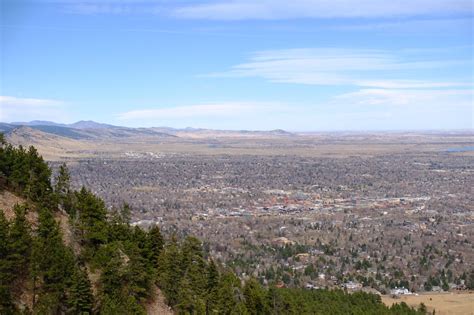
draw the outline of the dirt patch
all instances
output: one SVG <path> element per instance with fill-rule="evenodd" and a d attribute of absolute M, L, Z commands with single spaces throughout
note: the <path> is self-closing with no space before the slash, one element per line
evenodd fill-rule
<path fill-rule="evenodd" d="M 387 296 L 382 296 L 382 301 L 389 306 L 396 303 L 404 302 L 413 307 L 418 307 L 420 303 L 424 303 L 431 312 L 435 310 L 437 315 L 474 315 L 474 291 L 468 291 L 470 292 L 437 293 L 414 295 L 401 296 L 400 298 L 394 298 Z"/>
<path fill-rule="evenodd" d="M 12 193 L 8 191 L 2 191 L 0 194 L 0 210 L 3 210 L 6 218 L 10 221 L 14 219 L 15 215 L 14 210 L 15 205 L 22 205 L 26 203 L 26 202 L 23 198 L 19 197 Z M 38 216 L 37 212 L 32 210 L 27 213 L 26 217 L 27 221 L 31 224 L 32 228 L 35 229 L 37 225 L 38 221 Z"/>
<path fill-rule="evenodd" d="M 147 314 L 152 315 L 172 315 L 174 314 L 170 307 L 165 303 L 165 299 L 163 294 L 159 288 L 155 286 L 154 289 L 154 294 L 151 301 L 146 304 L 145 306 Z"/>

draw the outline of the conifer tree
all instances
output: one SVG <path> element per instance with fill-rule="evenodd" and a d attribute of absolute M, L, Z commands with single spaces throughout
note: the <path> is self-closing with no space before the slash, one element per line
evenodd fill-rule
<path fill-rule="evenodd" d="M 210 314 L 216 312 L 216 307 L 218 303 L 218 293 L 219 277 L 219 273 L 216 265 L 212 259 L 211 259 L 208 265 L 207 272 L 207 276 L 206 299 L 206 314 Z"/>
<path fill-rule="evenodd" d="M 148 271 L 146 267 L 146 261 L 139 253 L 137 249 L 129 253 L 129 261 L 127 262 L 123 277 L 123 284 L 126 288 L 126 295 L 135 297 L 136 301 L 145 301 L 150 295 L 152 288 L 152 280 L 151 275 Z"/>
<path fill-rule="evenodd" d="M 44 205 L 51 205 L 52 200 L 51 195 L 52 192 L 50 180 L 51 174 L 51 170 L 38 153 L 36 149 L 31 145 L 26 155 L 26 162 L 28 170 L 27 175 L 27 180 L 25 188 L 26 197 L 33 201 L 47 203 Z"/>
<path fill-rule="evenodd" d="M 69 292 L 68 300 L 69 312 L 75 314 L 92 314 L 93 304 L 94 301 L 90 282 L 88 277 L 86 271 L 78 266 L 76 266 L 75 271 L 72 277 L 71 284 Z"/>
<path fill-rule="evenodd" d="M 158 266 L 158 258 L 162 250 L 163 250 L 164 240 L 158 225 L 154 225 L 148 232 L 146 241 L 145 250 L 145 257 L 146 257 L 150 267 L 156 270 Z"/>
<path fill-rule="evenodd" d="M 30 225 L 26 219 L 26 214 L 28 210 L 25 206 L 17 205 L 14 207 L 15 217 L 11 226 L 9 236 L 10 241 L 9 260 L 12 267 L 12 273 L 17 277 L 27 274 L 31 251 L 31 242 Z"/>
<path fill-rule="evenodd" d="M 233 272 L 227 271 L 221 275 L 218 288 L 218 299 L 217 306 L 218 314 L 247 314 L 246 308 L 244 302 L 243 304 L 244 299 L 241 288 L 240 280 Z M 238 313 L 235 312 L 239 309 Z"/>
<path fill-rule="evenodd" d="M 262 314 L 266 313 L 265 292 L 260 284 L 256 280 L 252 278 L 245 283 L 244 289 L 244 293 L 245 301 L 247 309 L 250 314 Z"/>
<path fill-rule="evenodd" d="M 103 265 L 100 279 L 102 295 L 112 297 L 120 296 L 120 290 L 122 283 L 121 279 L 123 271 L 122 267 L 123 263 L 122 259 L 119 254 L 116 248 L 111 248 L 108 250 L 109 256 L 109 260 Z"/>
<path fill-rule="evenodd" d="M 198 295 L 196 293 L 192 285 L 187 276 L 185 276 L 181 281 L 179 285 L 179 291 L 178 295 L 176 308 L 179 314 L 192 314 L 201 315 L 206 314 L 205 307 L 205 301 Z"/>
<path fill-rule="evenodd" d="M 38 292 L 40 297 L 38 301 L 38 312 L 58 312 L 66 307 L 65 302 L 66 291 L 71 281 L 74 268 L 74 256 L 71 250 L 64 245 L 58 223 L 54 219 L 52 212 L 47 209 L 41 209 L 39 215 L 39 223 L 37 231 L 37 236 L 34 240 L 33 245 L 32 273 L 34 286 L 34 291 Z"/>
<path fill-rule="evenodd" d="M 58 174 L 55 179 L 54 192 L 60 207 L 65 211 L 72 217 L 74 218 L 75 216 L 74 202 L 73 201 L 74 196 L 71 190 L 70 183 L 70 174 L 66 164 L 62 163 L 59 168 Z"/>
<path fill-rule="evenodd" d="M 174 306 L 178 299 L 178 285 L 181 280 L 181 269 L 179 264 L 181 253 L 175 237 L 172 238 L 165 246 L 159 256 L 158 261 L 158 282 L 165 295 L 169 305 Z"/>
<path fill-rule="evenodd" d="M 2 210 L 0 210 L 0 314 L 13 314 L 15 309 L 13 303 L 11 295 L 11 284 L 13 276 L 11 268 L 11 263 L 9 259 L 10 251 L 10 243 L 9 228 L 9 224 Z"/>
<path fill-rule="evenodd" d="M 76 193 L 77 202 L 76 206 L 78 211 L 79 219 L 79 224 L 78 229 L 85 245 L 89 247 L 96 248 L 107 241 L 107 226 L 106 217 L 107 213 L 104 202 L 89 191 L 83 187 L 80 191 Z"/>

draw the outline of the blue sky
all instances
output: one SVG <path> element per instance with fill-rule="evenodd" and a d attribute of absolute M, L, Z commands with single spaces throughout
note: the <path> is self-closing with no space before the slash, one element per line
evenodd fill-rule
<path fill-rule="evenodd" d="M 185 1 L 157 0 L 153 1 L 115 0 L 91 1 L 1 0 L 0 121 L 50 120 L 69 123 L 79 120 L 90 120 L 128 126 L 147 126 L 198 127 L 223 129 L 358 130 L 473 129 L 473 106 L 473 9 L 471 0 L 343 0 Z"/>

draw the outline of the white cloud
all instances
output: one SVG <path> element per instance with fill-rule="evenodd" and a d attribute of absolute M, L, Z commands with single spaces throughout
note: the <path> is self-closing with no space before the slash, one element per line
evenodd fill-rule
<path fill-rule="evenodd" d="M 252 114 L 270 112 L 284 108 L 285 106 L 281 104 L 275 103 L 243 102 L 226 102 L 224 103 L 202 104 L 197 105 L 181 106 L 164 108 L 148 109 L 134 110 L 122 113 L 118 115 L 118 120 L 154 120 L 158 121 L 187 119 L 194 118 L 229 118 L 245 116 Z"/>
<path fill-rule="evenodd" d="M 21 98 L 10 96 L 0 96 L 0 121 L 7 122 L 18 121 L 41 120 L 63 120 L 66 116 L 64 109 L 65 103 L 58 100 L 31 98 Z"/>
<path fill-rule="evenodd" d="M 421 19 L 399 20 L 387 20 L 369 21 L 365 20 L 352 23 L 342 23 L 338 25 L 326 26 L 327 28 L 337 30 L 370 31 L 370 32 L 385 31 L 391 31 L 404 33 L 417 34 L 431 32 L 455 34 L 464 33 L 472 33 L 472 25 L 473 21 L 472 18 L 466 17 L 462 18 L 458 17 L 456 18 Z"/>
<path fill-rule="evenodd" d="M 473 103 L 473 91 L 468 89 L 455 89 L 443 90 L 421 89 L 362 89 L 358 91 L 340 95 L 334 98 L 333 103 L 343 104 L 348 105 L 348 104 L 365 106 L 369 105 L 386 106 L 408 106 L 414 108 L 421 108 L 425 107 L 432 108 L 436 107 L 451 108 L 457 108 L 462 107 L 472 109 Z"/>
<path fill-rule="evenodd" d="M 177 8 L 174 13 L 176 17 L 199 19 L 227 20 L 262 19 L 270 20 L 304 18 L 355 18 L 359 17 L 366 18 L 389 17 L 432 16 L 463 15 L 472 15 L 472 0 L 413 0 L 409 1 L 403 0 L 392 0 L 388 1 L 376 0 L 361 0 L 357 1 L 351 0 L 263 0 L 259 1 L 249 0 L 235 0 L 233 1 L 217 1 L 194 4 Z"/>
<path fill-rule="evenodd" d="M 464 66 L 468 66 L 473 62 L 469 60 L 426 60 L 426 56 L 419 52 L 401 51 L 397 53 L 379 50 L 345 49 L 317 48 L 319 49 L 293 49 L 262 51 L 254 53 L 248 61 L 234 66 L 227 72 L 211 74 L 207 76 L 224 77 L 260 77 L 273 82 L 318 85 L 353 85 L 367 87 L 394 88 L 434 88 L 473 85 L 469 82 L 459 82 L 455 81 L 439 82 L 417 79 L 406 79 L 406 72 L 417 71 L 418 78 L 424 72 L 434 69 Z"/>

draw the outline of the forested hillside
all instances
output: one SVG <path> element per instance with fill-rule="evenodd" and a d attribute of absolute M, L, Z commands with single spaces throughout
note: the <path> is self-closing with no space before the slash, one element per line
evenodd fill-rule
<path fill-rule="evenodd" d="M 360 292 L 351 294 L 342 291 L 310 290 L 264 287 L 255 279 L 248 280 L 244 283 L 229 269 L 215 263 L 204 250 L 201 241 L 191 236 L 181 239 L 171 235 L 165 238 L 157 225 L 146 231 L 129 224 L 130 209 L 126 204 L 112 212 L 108 211 L 103 201 L 85 188 L 75 192 L 70 188 L 68 168 L 64 164 L 55 179 L 51 180 L 51 170 L 34 148 L 14 147 L 6 142 L 0 133 L 0 190 L 12 192 L 25 202 L 14 207 L 14 216 L 9 219 L 0 209 L 0 314 L 146 314 L 146 307 L 155 296 L 155 291 L 159 289 L 163 293 L 170 308 L 177 314 L 425 314 L 424 306 L 415 311 L 403 303 L 389 308 L 382 304 L 379 296 Z M 36 213 L 35 222 L 27 219 L 28 213 Z M 67 222 L 59 221 L 63 215 L 67 214 Z"/>

